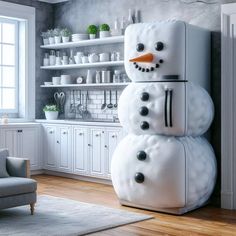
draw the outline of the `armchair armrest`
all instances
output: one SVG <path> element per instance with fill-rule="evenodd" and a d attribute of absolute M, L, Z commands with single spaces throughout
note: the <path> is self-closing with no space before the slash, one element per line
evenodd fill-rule
<path fill-rule="evenodd" d="M 7 157 L 6 166 L 7 166 L 7 170 L 10 176 L 19 177 L 30 178 L 30 163 L 29 159 L 14 157 Z"/>

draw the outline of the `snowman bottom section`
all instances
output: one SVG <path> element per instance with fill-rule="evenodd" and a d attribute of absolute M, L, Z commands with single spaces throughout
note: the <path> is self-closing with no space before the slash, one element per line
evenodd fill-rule
<path fill-rule="evenodd" d="M 211 146 L 205 138 L 199 137 L 194 138 L 192 137 L 172 137 L 157 135 L 143 135 L 137 136 L 132 134 L 125 137 L 118 145 L 113 155 L 111 166 L 111 173 L 113 186 L 121 202 L 128 205 L 155 210 L 166 211 L 160 209 L 167 209 L 166 212 L 179 213 L 194 209 L 203 205 L 209 198 L 214 188 L 216 177 L 216 162 L 214 152 Z M 173 212 L 169 209 L 177 209 Z M 181 211 L 180 209 L 185 209 L 185 211 Z"/>

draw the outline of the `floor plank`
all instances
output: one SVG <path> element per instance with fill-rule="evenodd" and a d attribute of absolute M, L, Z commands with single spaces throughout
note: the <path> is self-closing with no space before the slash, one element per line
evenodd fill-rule
<path fill-rule="evenodd" d="M 233 211 L 221 209 L 210 206 L 205 207 L 186 214 L 182 216 L 176 216 L 133 208 L 121 206 L 112 187 L 108 185 L 76 180 L 60 177 L 45 175 L 38 175 L 32 177 L 38 181 L 38 194 L 43 194 L 67 198 L 84 202 L 103 205 L 105 206 L 153 215 L 154 219 L 149 220 L 112 229 L 92 234 L 92 235 L 103 236 L 147 236 L 170 235 L 179 235 L 177 236 L 189 235 L 193 236 L 198 235 L 224 236 L 236 235 L 236 211 Z"/>

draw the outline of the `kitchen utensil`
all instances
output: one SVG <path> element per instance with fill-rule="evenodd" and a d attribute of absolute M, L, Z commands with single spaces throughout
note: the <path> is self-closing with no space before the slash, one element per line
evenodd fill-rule
<path fill-rule="evenodd" d="M 51 85 L 54 83 L 50 82 L 44 82 L 44 85 L 48 85 L 46 86 Z"/>
<path fill-rule="evenodd" d="M 86 81 L 87 84 L 93 83 L 93 78 L 92 71 L 91 70 L 87 70 L 87 74 Z"/>
<path fill-rule="evenodd" d="M 114 108 L 117 108 L 118 106 L 118 98 L 117 89 L 115 92 L 115 101 Z"/>
<path fill-rule="evenodd" d="M 60 113 L 64 113 L 64 106 L 66 97 L 64 92 L 60 92 L 59 96 L 60 94 Z"/>
<path fill-rule="evenodd" d="M 57 92 L 55 92 L 54 95 L 54 97 L 57 107 L 60 108 L 60 94 Z"/>
<path fill-rule="evenodd" d="M 72 84 L 72 79 L 71 75 L 61 75 L 61 84 Z"/>
<path fill-rule="evenodd" d="M 72 113 L 73 105 L 72 99 L 73 95 L 72 96 L 72 91 L 70 91 L 70 106 L 69 113 Z"/>
<path fill-rule="evenodd" d="M 96 77 L 95 75 L 96 83 L 101 83 L 101 80 L 100 71 L 96 71 Z"/>
<path fill-rule="evenodd" d="M 86 95 L 85 105 L 84 118 L 87 119 L 90 117 L 90 113 L 87 108 L 89 97 L 89 93 L 87 90 Z"/>
<path fill-rule="evenodd" d="M 53 85 L 59 85 L 61 81 L 61 77 L 52 77 L 52 81 Z"/>
<path fill-rule="evenodd" d="M 110 89 L 109 94 L 110 98 L 110 102 L 107 106 L 107 108 L 112 109 L 113 108 L 112 99 L 112 91 Z"/>
<path fill-rule="evenodd" d="M 88 56 L 83 56 L 82 59 L 82 63 L 85 64 L 89 62 L 88 60 Z"/>
<path fill-rule="evenodd" d="M 101 107 L 101 110 L 104 110 L 106 107 L 106 91 L 104 89 L 104 101 Z"/>
<path fill-rule="evenodd" d="M 99 61 L 101 62 L 105 62 L 110 60 L 110 54 L 108 53 L 103 53 L 99 54 Z"/>
<path fill-rule="evenodd" d="M 93 53 L 91 55 L 90 53 L 88 57 L 89 63 L 93 63 L 98 62 L 99 58 L 97 54 Z"/>
<path fill-rule="evenodd" d="M 78 105 L 77 106 L 77 110 L 81 116 L 82 106 L 82 93 L 80 89 L 79 91 L 79 101 L 80 101 Z"/>

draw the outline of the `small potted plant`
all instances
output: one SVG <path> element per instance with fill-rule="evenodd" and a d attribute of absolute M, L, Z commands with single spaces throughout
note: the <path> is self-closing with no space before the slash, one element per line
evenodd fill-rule
<path fill-rule="evenodd" d="M 63 43 L 69 42 L 71 34 L 71 31 L 67 28 L 65 28 L 61 30 L 61 34 Z"/>
<path fill-rule="evenodd" d="M 97 26 L 93 25 L 89 25 L 87 29 L 87 33 L 89 34 L 89 38 L 91 39 L 95 39 L 96 38 L 97 30 L 98 32 Z"/>
<path fill-rule="evenodd" d="M 49 44 L 55 44 L 54 32 L 53 29 L 48 30 L 47 32 L 49 36 Z"/>
<path fill-rule="evenodd" d="M 56 45 L 57 44 L 61 43 L 61 30 L 59 28 L 55 28 L 53 31 L 54 36 L 55 40 Z"/>
<path fill-rule="evenodd" d="M 43 110 L 45 114 L 46 119 L 49 120 L 56 120 L 58 117 L 59 110 L 57 106 L 55 105 L 46 105 L 43 109 Z"/>
<path fill-rule="evenodd" d="M 99 28 L 100 34 L 100 38 L 109 37 L 110 35 L 110 26 L 107 24 L 101 24 Z"/>
<path fill-rule="evenodd" d="M 49 43 L 49 36 L 48 32 L 43 32 L 42 31 L 41 36 L 43 39 L 43 43 L 44 45 L 48 45 Z"/>

